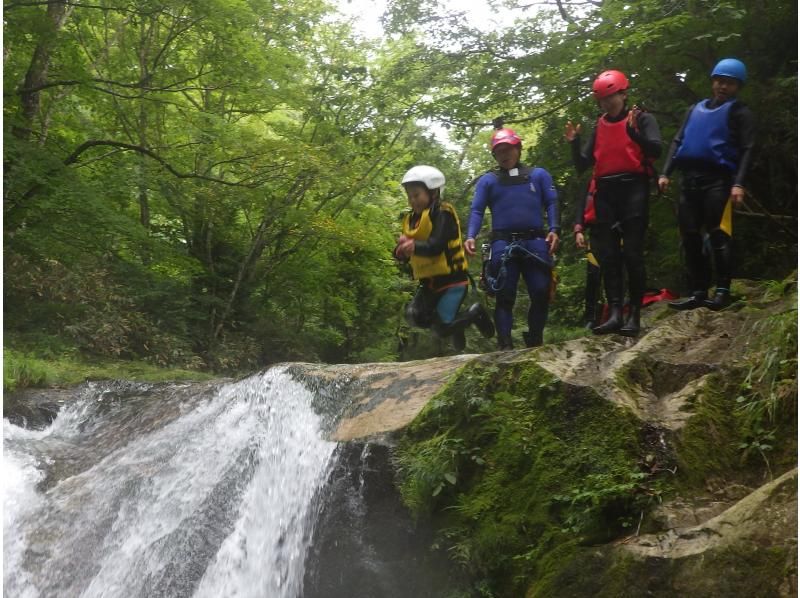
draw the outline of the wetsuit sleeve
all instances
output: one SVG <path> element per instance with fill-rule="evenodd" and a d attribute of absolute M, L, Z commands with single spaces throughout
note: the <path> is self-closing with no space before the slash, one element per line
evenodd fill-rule
<path fill-rule="evenodd" d="M 574 140 L 570 143 L 573 163 L 578 173 L 582 173 L 594 163 L 594 149 L 596 133 L 596 129 L 594 129 L 585 144 L 581 145 L 581 138 L 578 134 Z"/>
<path fill-rule="evenodd" d="M 732 140 L 739 150 L 739 156 L 738 167 L 734 179 L 734 184 L 743 186 L 745 177 L 749 168 L 752 158 L 753 149 L 755 141 L 755 124 L 753 114 L 748 107 L 743 104 L 738 104 L 733 106 L 729 117 Z"/>
<path fill-rule="evenodd" d="M 492 175 L 485 175 L 479 179 L 476 185 L 475 191 L 471 205 L 470 215 L 468 223 L 468 230 L 466 238 L 475 239 L 480 231 L 485 211 L 488 204 L 489 194 L 489 179 L 486 177 Z"/>
<path fill-rule="evenodd" d="M 680 127 L 678 130 L 671 143 L 668 150 L 665 162 L 660 175 L 670 177 L 675 167 L 674 157 L 683 140 L 684 131 L 685 127 L 693 108 L 693 106 L 686 111 Z"/>
<path fill-rule="evenodd" d="M 643 152 L 646 157 L 654 160 L 660 157 L 662 150 L 660 131 L 655 117 L 651 114 L 642 111 L 637 119 L 638 132 L 631 127 L 627 127 L 627 132 L 630 138 L 640 146 Z"/>
<path fill-rule="evenodd" d="M 558 209 L 558 198 L 556 189 L 551 176 L 547 170 L 540 169 L 538 181 L 544 206 L 547 213 L 548 221 L 548 230 L 560 234 L 560 223 Z"/>
<path fill-rule="evenodd" d="M 442 209 L 438 209 L 432 219 L 432 230 L 430 235 L 427 240 L 423 241 L 417 240 L 414 244 L 414 252 L 418 255 L 428 257 L 436 256 L 444 252 L 447 246 L 448 241 L 458 238 L 459 234 L 458 225 L 456 220 L 450 212 Z"/>
<path fill-rule="evenodd" d="M 586 188 L 576 203 L 576 211 L 574 224 L 581 227 L 581 229 L 585 228 L 585 214 L 587 206 L 588 208 L 590 183 Z"/>

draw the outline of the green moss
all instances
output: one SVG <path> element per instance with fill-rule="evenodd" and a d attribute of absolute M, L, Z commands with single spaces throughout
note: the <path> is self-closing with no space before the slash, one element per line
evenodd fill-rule
<path fill-rule="evenodd" d="M 634 417 L 596 395 L 592 390 L 567 387 L 532 361 L 499 366 L 476 363 L 465 369 L 432 400 L 401 441 L 397 454 L 403 498 L 416 513 L 435 516 L 443 542 L 472 572 L 485 577 L 501 596 L 519 596 L 538 573 L 540 558 L 579 537 L 582 542 L 600 542 L 616 536 L 633 523 L 650 497 L 647 475 L 639 469 L 641 431 Z"/>
<path fill-rule="evenodd" d="M 598 395 L 593 389 L 565 385 L 536 363 L 536 352 L 516 356 L 512 364 L 486 355 L 466 365 L 430 403 L 404 435 L 396 452 L 403 496 L 418 515 L 428 517 L 438 530 L 438 543 L 469 571 L 475 584 L 470 595 L 504 597 L 731 595 L 776 596 L 793 562 L 788 550 L 740 545 L 711 550 L 695 559 L 638 559 L 610 543 L 648 526 L 648 509 L 663 496 L 694 497 L 728 482 L 754 487 L 796 464 L 796 289 L 783 284 L 751 303 L 754 312 L 731 311 L 727 330 L 736 335 L 737 359 L 709 375 L 702 387 L 685 406 L 691 417 L 673 435 L 635 418 L 630 412 Z M 644 388 L 660 397 L 678 390 L 709 371 L 707 366 L 664 363 L 642 353 L 617 372 L 616 385 L 636 398 Z"/>
<path fill-rule="evenodd" d="M 743 422 L 736 412 L 734 399 L 731 395 L 731 387 L 722 374 L 714 374 L 709 379 L 703 390 L 695 400 L 692 406 L 693 415 L 677 435 L 675 443 L 679 477 L 683 484 L 701 488 L 708 477 L 728 476 L 741 468 L 740 440 L 744 434 Z"/>
<path fill-rule="evenodd" d="M 716 598 L 720 596 L 770 597 L 782 595 L 781 588 L 795 572 L 792 567 L 791 549 L 777 547 L 763 548 L 755 545 L 737 544 L 721 549 L 708 551 L 701 557 L 686 557 L 679 559 L 637 558 L 612 547 L 592 548 L 565 545 L 562 549 L 554 551 L 546 559 L 551 573 L 540 578 L 527 589 L 526 598 L 582 598 L 590 595 L 599 598 L 637 598 L 643 596 L 659 598 L 671 598 L 675 596 L 690 596 L 700 598 Z"/>

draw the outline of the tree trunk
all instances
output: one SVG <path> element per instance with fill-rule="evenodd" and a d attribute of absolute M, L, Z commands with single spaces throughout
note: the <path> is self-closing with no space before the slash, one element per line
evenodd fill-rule
<path fill-rule="evenodd" d="M 36 46 L 21 89 L 19 90 L 21 101 L 20 115 L 22 123 L 13 127 L 13 134 L 19 139 L 26 140 L 30 139 L 34 120 L 39 110 L 40 102 L 40 88 L 47 82 L 50 54 L 55 42 L 57 32 L 63 27 L 75 7 L 59 0 L 52 0 L 47 3 L 46 17 L 48 26 Z"/>

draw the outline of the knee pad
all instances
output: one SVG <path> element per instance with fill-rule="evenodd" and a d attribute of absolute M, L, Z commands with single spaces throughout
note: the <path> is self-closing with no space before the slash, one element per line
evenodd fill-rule
<path fill-rule="evenodd" d="M 405 312 L 405 319 L 408 324 L 413 327 L 424 328 L 429 328 L 432 324 L 432 314 L 427 313 L 422 307 L 419 302 L 412 301 L 407 304 Z"/>

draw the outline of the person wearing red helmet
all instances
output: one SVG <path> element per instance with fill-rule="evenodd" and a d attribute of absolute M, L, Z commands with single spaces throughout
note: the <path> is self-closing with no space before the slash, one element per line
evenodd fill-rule
<path fill-rule="evenodd" d="M 727 58 L 718 62 L 711 73 L 712 97 L 690 107 L 670 147 L 658 184 L 662 192 L 668 188 L 672 171 L 677 168 L 683 173 L 678 208 L 678 224 L 684 251 L 689 297 L 669 303 L 672 309 L 685 310 L 706 307 L 716 311 L 731 304 L 730 287 L 732 275 L 732 214 L 734 206 L 739 206 L 744 200 L 744 179 L 750 164 L 755 137 L 754 115 L 736 96 L 746 79 L 746 66 L 735 58 Z M 710 243 L 716 286 L 713 299 L 706 298 L 712 279 L 711 264 L 704 254 L 704 231 Z"/>
<path fill-rule="evenodd" d="M 525 282 L 530 300 L 528 315 L 528 331 L 522 334 L 527 347 L 543 345 L 543 332 L 548 313 L 553 265 L 551 256 L 557 247 L 560 230 L 556 191 L 550 174 L 543 168 L 525 166 L 520 162 L 522 145 L 520 137 L 512 129 L 500 128 L 493 133 L 489 146 L 498 167 L 486 173 L 478 180 L 472 202 L 465 248 L 468 255 L 476 255 L 476 236 L 480 231 L 485 211 L 488 206 L 492 216 L 492 229 L 490 237 L 490 255 L 488 267 L 489 292 L 496 296 L 495 320 L 499 350 L 512 349 L 513 306 L 516 300 L 518 280 L 521 276 Z"/>
<path fill-rule="evenodd" d="M 628 336 L 637 336 L 640 329 L 640 309 L 646 286 L 646 276 L 644 260 L 644 244 L 649 216 L 650 179 L 653 173 L 652 163 L 661 154 L 661 137 L 657 121 L 651 114 L 627 105 L 629 82 L 624 73 L 610 69 L 598 75 L 592 85 L 593 94 L 603 113 L 598 119 L 589 139 L 582 145 L 580 137 L 581 126 L 568 121 L 565 127 L 565 137 L 571 146 L 572 158 L 579 173 L 593 165 L 597 189 L 595 196 L 595 220 L 592 231 L 594 246 L 601 269 L 610 315 L 606 321 L 592 329 L 595 334 L 618 333 Z M 623 270 L 627 273 L 629 302 L 630 307 L 627 319 L 623 323 Z"/>

